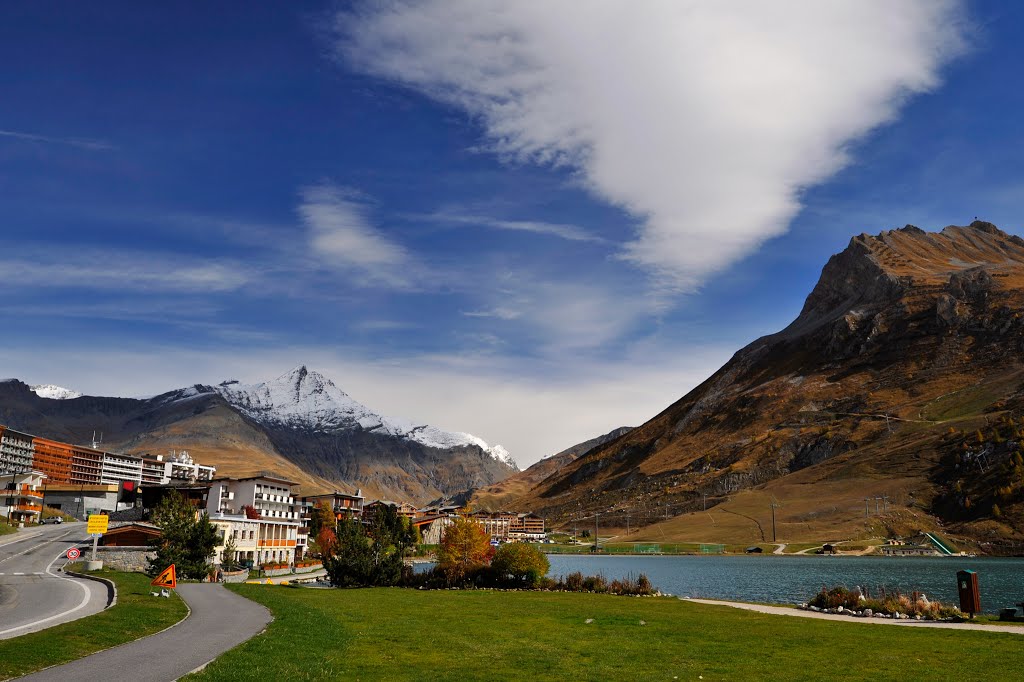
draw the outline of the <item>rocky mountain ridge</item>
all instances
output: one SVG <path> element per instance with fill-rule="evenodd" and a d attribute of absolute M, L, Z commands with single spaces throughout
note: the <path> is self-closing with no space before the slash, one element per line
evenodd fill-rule
<path fill-rule="evenodd" d="M 1024 419 L 1020 377 L 1024 375 L 1024 241 L 982 221 L 930 233 L 913 226 L 852 238 L 846 250 L 830 258 L 798 317 L 783 330 L 750 343 L 710 378 L 648 422 L 615 441 L 592 450 L 525 492 L 517 502 L 563 519 L 577 507 L 641 518 L 654 506 L 681 516 L 709 505 L 737 506 L 739 499 L 764 499 L 748 517 L 749 540 L 760 540 L 771 519 L 764 516 L 786 494 L 803 516 L 782 521 L 810 529 L 832 517 L 844 533 L 864 522 L 863 496 L 884 489 L 905 501 L 900 508 L 924 526 L 949 524 L 976 539 L 990 532 L 1001 542 L 1024 541 L 1024 481 L 1000 499 L 998 521 L 992 517 L 993 481 L 975 485 L 976 476 L 965 476 L 951 449 L 968 447 L 964 433 L 982 432 L 990 419 Z M 821 501 L 823 491 L 843 496 L 845 506 Z M 998 462 L 984 475 L 991 479 L 1007 474 Z M 686 533 L 699 540 L 696 525 Z"/>

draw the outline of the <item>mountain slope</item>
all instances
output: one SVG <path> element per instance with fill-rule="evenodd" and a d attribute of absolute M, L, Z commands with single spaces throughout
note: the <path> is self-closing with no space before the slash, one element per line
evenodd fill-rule
<path fill-rule="evenodd" d="M 76 443 L 89 443 L 93 433 L 103 434 L 103 447 L 112 451 L 161 453 L 171 449 L 188 449 L 199 462 L 217 466 L 219 475 L 236 476 L 271 471 L 301 483 L 304 492 L 362 488 L 365 495 L 423 502 L 443 496 L 451 496 L 501 480 L 516 470 L 507 452 L 472 435 L 378 415 L 353 400 L 323 376 L 300 367 L 272 381 L 246 387 L 230 381 L 216 387 L 197 385 L 143 400 L 86 396 L 59 400 L 43 398 L 17 379 L 0 383 L 0 423 L 36 435 Z"/>
<path fill-rule="evenodd" d="M 831 258 L 796 320 L 779 333 L 753 341 L 710 378 L 653 419 L 619 439 L 589 452 L 531 489 L 525 497 L 533 507 L 564 518 L 574 507 L 631 516 L 654 523 L 655 515 L 694 512 L 709 502 L 744 517 L 749 540 L 762 540 L 771 523 L 772 504 L 782 504 L 781 521 L 789 532 L 897 532 L 903 524 L 953 523 L 958 532 L 1007 547 L 1024 540 L 1024 467 L 1014 474 L 1014 448 L 1024 435 L 1012 427 L 1024 417 L 1022 352 L 1024 344 L 1024 241 L 985 222 L 928 233 L 914 227 L 854 237 L 845 251 Z M 901 500 L 883 514 L 865 513 L 863 497 L 878 494 Z M 705 519 L 685 532 L 711 540 L 716 531 Z M 760 495 L 760 502 L 741 512 L 737 499 Z M 981 464 L 973 463 L 982 449 L 989 453 Z"/>
<path fill-rule="evenodd" d="M 527 468 L 499 482 L 479 489 L 474 492 L 472 499 L 473 506 L 492 510 L 519 508 L 518 499 L 527 493 L 530 489 L 557 472 L 565 466 L 595 447 L 605 444 L 629 432 L 633 427 L 620 427 L 610 432 L 583 442 L 544 458 Z"/>

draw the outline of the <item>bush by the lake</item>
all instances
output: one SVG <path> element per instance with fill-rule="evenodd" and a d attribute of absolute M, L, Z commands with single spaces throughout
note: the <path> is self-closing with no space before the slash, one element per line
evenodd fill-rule
<path fill-rule="evenodd" d="M 890 616 L 896 615 L 934 620 L 958 617 L 962 615 L 958 607 L 942 604 L 937 601 L 928 600 L 926 596 L 916 592 L 910 597 L 897 590 L 888 590 L 880 587 L 875 596 L 864 593 L 859 589 L 850 590 L 843 586 L 837 586 L 830 589 L 824 588 L 808 602 L 808 605 L 822 609 L 837 609 L 842 606 L 845 611 L 861 612 L 868 610 Z"/>
<path fill-rule="evenodd" d="M 419 574 L 405 573 L 401 585 L 424 589 L 535 589 L 553 591 L 605 593 L 609 594 L 646 596 L 656 594 L 655 589 L 646 575 L 641 574 L 635 578 L 631 575 L 609 582 L 603 575 L 585 576 L 578 571 L 556 579 L 543 576 L 536 576 L 535 571 L 530 571 L 526 579 L 511 575 L 503 570 L 496 570 L 494 566 L 484 566 L 464 573 L 456 577 L 439 567 Z"/>

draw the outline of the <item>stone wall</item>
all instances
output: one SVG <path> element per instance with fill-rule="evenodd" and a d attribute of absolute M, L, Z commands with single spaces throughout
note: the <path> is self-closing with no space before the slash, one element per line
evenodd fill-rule
<path fill-rule="evenodd" d="M 249 570 L 241 570 L 239 571 L 223 571 L 223 583 L 244 583 L 249 577 Z"/>
<path fill-rule="evenodd" d="M 97 559 L 104 562 L 104 568 L 127 572 L 146 572 L 149 558 L 155 558 L 155 551 L 148 547 L 139 547 L 99 546 L 97 550 Z M 81 561 L 88 560 L 91 556 L 92 548 L 83 549 Z"/>

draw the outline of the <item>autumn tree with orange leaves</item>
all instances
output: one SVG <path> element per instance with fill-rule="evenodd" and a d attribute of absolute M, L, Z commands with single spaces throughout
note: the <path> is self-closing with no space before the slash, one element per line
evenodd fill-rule
<path fill-rule="evenodd" d="M 461 580 L 474 571 L 489 565 L 495 551 L 490 542 L 490 538 L 481 525 L 469 519 L 460 517 L 453 520 L 444 530 L 438 554 L 438 567 L 450 581 Z"/>

